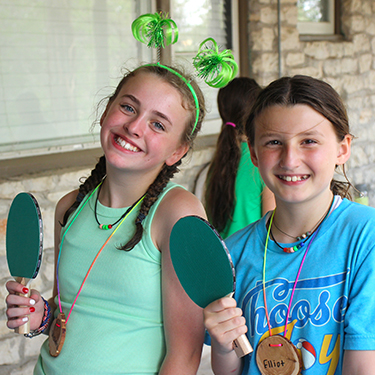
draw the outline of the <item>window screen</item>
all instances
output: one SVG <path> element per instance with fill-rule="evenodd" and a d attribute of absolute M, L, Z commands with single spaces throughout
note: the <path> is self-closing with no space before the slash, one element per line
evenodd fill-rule
<path fill-rule="evenodd" d="M 151 51 L 133 38 L 131 31 L 131 22 L 142 13 L 151 12 L 151 1 L 135 0 L 0 0 L 0 86 L 0 154 L 42 148 L 51 148 L 63 145 L 75 145 L 82 142 L 92 142 L 98 138 L 98 128 L 90 134 L 90 128 L 94 118 L 95 106 L 98 101 L 113 91 L 120 78 L 123 66 L 131 68 L 143 61 L 151 61 Z"/>

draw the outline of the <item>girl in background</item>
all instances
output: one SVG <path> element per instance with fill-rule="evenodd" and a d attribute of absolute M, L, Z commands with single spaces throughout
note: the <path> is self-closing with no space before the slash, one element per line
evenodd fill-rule
<path fill-rule="evenodd" d="M 224 298 L 214 302 L 204 310 L 205 325 L 212 339 L 212 364 L 215 374 L 279 374 L 350 375 L 373 375 L 375 366 L 375 300 L 372 295 L 375 281 L 375 209 L 349 201 L 350 182 L 334 180 L 335 169 L 349 159 L 352 138 L 345 108 L 341 99 L 334 89 L 325 82 L 305 76 L 279 78 L 263 90 L 259 95 L 246 124 L 252 161 L 259 170 L 265 183 L 275 195 L 277 209 L 232 236 L 226 241 L 236 269 L 236 299 Z M 232 341 L 246 332 L 255 352 L 242 359 L 236 358 Z"/>
<path fill-rule="evenodd" d="M 170 182 L 200 129 L 205 112 L 203 95 L 195 82 L 177 70 L 157 63 L 142 66 L 123 77 L 100 119 L 103 155 L 89 177 L 80 187 L 63 197 L 57 204 L 55 219 L 55 251 L 56 275 L 52 299 L 46 302 L 36 290 L 31 290 L 31 298 L 18 296 L 24 287 L 13 281 L 6 283 L 9 294 L 6 300 L 7 305 L 8 327 L 14 329 L 30 319 L 31 332 L 29 337 L 50 331 L 50 337 L 43 345 L 34 374 L 195 374 L 199 364 L 204 334 L 202 310 L 187 297 L 176 277 L 169 255 L 169 238 L 172 227 L 179 218 L 189 215 L 206 216 L 203 207 L 197 198 L 180 186 Z M 66 324 L 66 337 L 62 339 L 64 335 L 64 320 Z M 58 318 L 54 322 L 51 314 Z"/>
<path fill-rule="evenodd" d="M 222 120 L 222 126 L 217 143 L 214 157 L 206 171 L 203 170 L 201 179 L 205 177 L 205 185 L 204 202 L 208 218 L 211 223 L 219 232 L 224 239 L 245 226 L 261 218 L 263 214 L 274 208 L 274 199 L 272 194 L 262 181 L 257 168 L 255 168 L 251 160 L 245 132 L 245 123 L 254 102 L 261 88 L 255 80 L 247 77 L 234 78 L 226 87 L 219 89 L 217 100 L 219 112 Z"/>

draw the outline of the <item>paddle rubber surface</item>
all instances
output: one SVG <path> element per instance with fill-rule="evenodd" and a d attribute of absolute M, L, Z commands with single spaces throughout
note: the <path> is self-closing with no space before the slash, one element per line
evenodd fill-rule
<path fill-rule="evenodd" d="M 35 198 L 30 193 L 19 193 L 14 199 L 10 208 L 7 221 L 6 238 L 6 248 L 7 260 L 10 273 L 13 277 L 22 277 L 30 279 L 37 276 L 41 262 L 43 237 L 42 222 L 40 210 Z"/>
<path fill-rule="evenodd" d="M 223 241 L 217 231 L 205 220 L 197 216 L 187 216 L 177 221 L 172 230 L 170 240 L 170 250 L 173 266 L 182 286 L 191 299 L 198 305 L 203 308 L 212 302 L 233 292 L 235 288 L 235 276 L 233 264 L 228 251 Z"/>

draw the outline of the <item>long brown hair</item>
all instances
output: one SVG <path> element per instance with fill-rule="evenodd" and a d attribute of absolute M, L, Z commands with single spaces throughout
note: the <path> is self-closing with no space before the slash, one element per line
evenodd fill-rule
<path fill-rule="evenodd" d="M 241 156 L 241 146 L 245 133 L 245 123 L 254 102 L 261 88 L 254 79 L 246 77 L 234 78 L 227 86 L 219 90 L 217 100 L 219 112 L 222 120 L 222 125 L 220 134 L 217 143 L 216 150 L 208 171 L 205 195 L 205 205 L 208 217 L 210 221 L 219 232 L 223 231 L 233 214 L 236 201 L 235 194 L 235 185 L 236 177 Z M 225 125 L 228 122 L 235 124 L 235 127 L 231 125 Z"/>
<path fill-rule="evenodd" d="M 297 75 L 293 77 L 283 77 L 273 82 L 261 91 L 253 107 L 246 124 L 246 134 L 251 145 L 254 145 L 255 127 L 255 119 L 266 109 L 274 105 L 288 107 L 300 104 L 308 105 L 330 121 L 333 127 L 339 141 L 342 141 L 346 135 L 350 135 L 349 122 L 347 112 L 344 103 L 339 95 L 328 83 L 308 76 L 301 75 Z M 342 167 L 343 175 L 346 181 L 341 181 L 332 179 L 330 188 L 335 195 L 351 199 L 351 196 L 349 191 L 352 186 L 346 174 L 344 164 Z"/>
<path fill-rule="evenodd" d="M 125 75 L 118 85 L 115 91 L 108 99 L 107 109 L 118 95 L 124 85 L 131 77 L 135 77 L 139 72 L 144 72 L 158 76 L 178 90 L 182 96 L 183 102 L 182 104 L 190 113 L 183 136 L 182 142 L 188 144 L 191 148 L 198 132 L 200 131 L 204 116 L 206 111 L 204 98 L 202 93 L 196 82 L 176 68 L 171 68 L 189 80 L 197 96 L 199 105 L 199 118 L 195 129 L 193 132 L 196 116 L 196 105 L 191 91 L 179 76 L 168 70 L 156 65 L 144 65 Z M 181 160 L 170 166 L 165 164 L 153 183 L 149 187 L 143 200 L 137 217 L 135 221 L 136 230 L 132 238 L 124 245 L 119 249 L 128 251 L 132 250 L 137 243 L 141 240 L 143 233 L 143 229 L 142 222 L 148 214 L 151 207 L 174 174 L 178 172 Z M 65 213 L 62 225 L 64 226 L 72 212 L 76 210 L 83 198 L 101 182 L 106 174 L 106 162 L 104 154 L 99 160 L 91 174 L 80 186 L 76 201 Z"/>

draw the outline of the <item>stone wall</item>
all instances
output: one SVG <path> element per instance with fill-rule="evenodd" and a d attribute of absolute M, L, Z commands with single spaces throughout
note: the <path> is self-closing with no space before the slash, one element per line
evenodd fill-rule
<path fill-rule="evenodd" d="M 352 155 L 346 167 L 349 178 L 355 185 L 364 183 L 368 185 L 370 204 L 375 206 L 375 149 L 374 145 L 375 135 L 375 2 L 371 0 L 341 0 L 341 20 L 342 38 L 332 38 L 318 41 L 307 38 L 301 39 L 297 29 L 297 12 L 296 1 L 281 0 L 280 13 L 280 24 L 281 76 L 292 76 L 296 74 L 303 74 L 312 76 L 330 83 L 338 92 L 345 102 L 348 112 L 352 134 L 356 137 L 353 142 Z M 249 0 L 249 7 L 250 11 L 249 20 L 250 56 L 253 76 L 260 85 L 266 85 L 279 77 L 278 18 L 277 0 Z"/>

